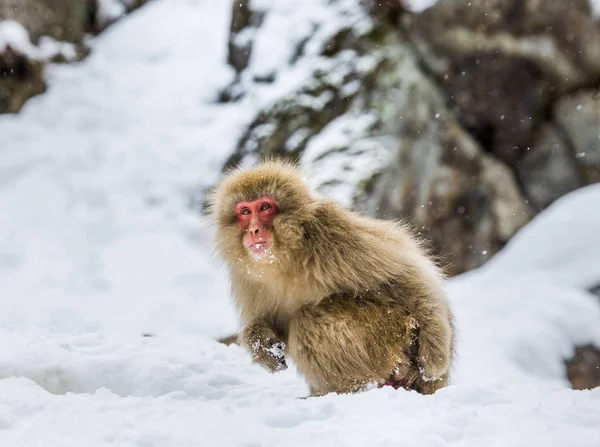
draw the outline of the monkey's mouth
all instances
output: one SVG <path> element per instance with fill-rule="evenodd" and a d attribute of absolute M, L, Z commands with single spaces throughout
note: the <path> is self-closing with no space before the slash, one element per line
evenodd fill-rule
<path fill-rule="evenodd" d="M 270 241 L 261 241 L 263 242 L 258 242 L 250 245 L 249 247 L 248 245 L 248 251 L 253 255 L 256 257 L 262 257 L 266 255 L 270 254 L 270 250 L 272 246 L 272 242 Z"/>

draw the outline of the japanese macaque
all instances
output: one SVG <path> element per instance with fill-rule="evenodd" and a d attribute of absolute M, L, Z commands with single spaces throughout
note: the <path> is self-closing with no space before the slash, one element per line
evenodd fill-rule
<path fill-rule="evenodd" d="M 254 361 L 274 372 L 287 368 L 286 358 L 293 360 L 299 372 L 308 382 L 312 395 L 355 392 L 373 386 L 401 387 L 429 394 L 447 384 L 453 355 L 453 329 L 451 312 L 443 291 L 443 275 L 404 225 L 362 217 L 329 200 L 319 198 L 309 190 L 294 166 L 281 162 L 269 161 L 247 171 L 234 170 L 217 186 L 211 200 L 211 211 L 216 227 L 217 249 L 229 268 L 232 290 L 243 326 L 239 341 L 248 348 Z"/>

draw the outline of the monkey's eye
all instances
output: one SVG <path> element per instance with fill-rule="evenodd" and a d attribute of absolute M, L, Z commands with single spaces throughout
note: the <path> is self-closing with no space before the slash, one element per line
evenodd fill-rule
<path fill-rule="evenodd" d="M 270 209 L 273 207 L 268 203 L 263 203 L 261 206 L 260 210 L 263 211 L 265 211 Z"/>
<path fill-rule="evenodd" d="M 240 213 L 242 215 L 249 215 L 251 212 L 249 208 L 246 207 L 242 209 Z"/>

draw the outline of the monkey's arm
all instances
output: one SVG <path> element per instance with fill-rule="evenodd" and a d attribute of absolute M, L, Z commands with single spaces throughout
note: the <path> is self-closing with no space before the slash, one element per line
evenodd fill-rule
<path fill-rule="evenodd" d="M 287 364 L 284 356 L 285 344 L 277 335 L 267 322 L 260 321 L 247 325 L 241 334 L 242 343 L 249 349 L 252 356 L 253 361 L 263 366 L 272 372 L 281 371 L 287 369 Z"/>

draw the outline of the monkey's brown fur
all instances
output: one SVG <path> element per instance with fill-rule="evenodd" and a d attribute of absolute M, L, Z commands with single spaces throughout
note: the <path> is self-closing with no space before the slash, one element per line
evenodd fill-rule
<path fill-rule="evenodd" d="M 432 393 L 447 383 L 453 354 L 453 332 L 451 312 L 443 293 L 443 275 L 404 225 L 366 218 L 349 211 L 331 201 L 318 198 L 311 193 L 293 166 L 280 162 L 268 162 L 248 171 L 235 170 L 229 173 L 216 189 L 211 201 L 211 210 L 217 229 L 217 248 L 229 267 L 233 294 L 244 326 L 240 341 L 249 348 L 255 361 L 274 371 L 286 368 L 285 356 L 292 358 L 314 394 L 355 392 L 371 384 L 390 384 L 416 390 L 423 393 Z M 259 262 L 251 257 L 241 243 L 245 232 L 236 221 L 235 206 L 239 201 L 257 199 L 261 197 L 274 197 L 278 205 L 273 227 L 274 242 L 271 257 Z"/>

